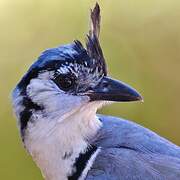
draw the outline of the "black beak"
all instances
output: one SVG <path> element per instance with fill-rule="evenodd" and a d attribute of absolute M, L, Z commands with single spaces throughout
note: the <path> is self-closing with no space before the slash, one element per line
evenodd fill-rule
<path fill-rule="evenodd" d="M 102 78 L 98 85 L 97 85 L 88 92 L 87 95 L 90 97 L 91 101 L 100 100 L 115 101 L 119 102 L 134 101 L 142 101 L 143 99 L 141 95 L 134 89 L 128 85 L 124 83 L 110 78 L 105 76 L 105 77 Z"/>

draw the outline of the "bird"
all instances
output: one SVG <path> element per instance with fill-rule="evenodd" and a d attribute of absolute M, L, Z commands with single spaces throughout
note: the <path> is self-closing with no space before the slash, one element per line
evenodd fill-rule
<path fill-rule="evenodd" d="M 119 102 L 142 101 L 143 99 L 139 92 L 130 86 L 118 80 L 113 79 L 108 75 L 107 66 L 99 40 L 101 15 L 100 14 L 100 7 L 97 2 L 94 7 L 90 12 L 90 28 L 86 38 L 86 47 L 80 41 L 76 40 L 69 44 L 63 45 L 45 50 L 30 67 L 29 69 L 17 84 L 12 93 L 12 104 L 14 112 L 17 118 L 17 122 L 23 144 L 25 148 L 40 169 L 45 180 L 180 180 L 180 147 L 176 145 L 152 131 L 142 126 L 131 121 L 116 117 L 97 114 L 97 110 L 103 106 L 115 102 Z"/>

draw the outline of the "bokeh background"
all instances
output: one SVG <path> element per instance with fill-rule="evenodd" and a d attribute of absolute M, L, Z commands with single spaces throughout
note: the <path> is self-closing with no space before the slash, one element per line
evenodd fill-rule
<path fill-rule="evenodd" d="M 130 119 L 147 127 L 177 144 L 180 145 L 180 111 L 179 107 L 180 99 L 180 0 L 112 0 L 108 1 L 102 0 L 98 2 L 101 4 L 102 14 L 101 42 L 109 68 L 109 74 L 128 83 L 140 91 L 144 98 L 144 103 L 134 103 L 114 104 L 104 108 L 100 112 Z M 30 156 L 25 151 L 22 146 L 16 126 L 16 122 L 13 116 L 10 99 L 10 94 L 13 88 L 25 72 L 30 65 L 44 49 L 71 42 L 75 39 L 80 39 L 83 43 L 85 35 L 88 30 L 89 9 L 94 6 L 95 1 L 89 0 L 20 0 L 0 0 L 0 179 L 11 180 L 41 180 L 42 177 L 38 169 L 32 161 Z"/>

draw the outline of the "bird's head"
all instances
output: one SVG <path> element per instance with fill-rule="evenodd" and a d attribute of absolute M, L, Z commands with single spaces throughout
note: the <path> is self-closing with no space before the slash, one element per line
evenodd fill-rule
<path fill-rule="evenodd" d="M 73 43 L 55 48 L 49 49 L 43 52 L 38 59 L 30 68 L 18 84 L 13 93 L 13 98 L 14 108 L 20 124 L 21 133 L 23 133 L 29 121 L 36 111 L 36 116 L 40 115 L 41 116 L 64 116 L 75 110 L 79 109 L 83 106 L 90 104 L 93 106 L 93 102 L 116 101 L 120 102 L 123 101 L 135 101 L 143 99 L 138 93 L 138 92 L 129 86 L 119 81 L 110 78 L 107 74 L 107 69 L 105 61 L 99 41 L 100 19 L 100 10 L 97 4 L 92 12 L 91 10 L 91 28 L 87 37 L 86 49 L 79 41 L 74 41 Z"/>

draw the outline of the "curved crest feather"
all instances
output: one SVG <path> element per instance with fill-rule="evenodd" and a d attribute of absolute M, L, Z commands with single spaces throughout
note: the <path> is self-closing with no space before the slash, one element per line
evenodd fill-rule
<path fill-rule="evenodd" d="M 101 17 L 100 14 L 100 8 L 97 2 L 93 10 L 91 8 L 90 17 L 90 28 L 88 36 L 87 34 L 87 38 L 86 45 L 88 54 L 91 58 L 96 60 L 97 65 L 102 67 L 103 69 L 104 75 L 107 75 L 107 68 L 106 64 L 101 47 L 99 42 L 100 26 Z"/>

